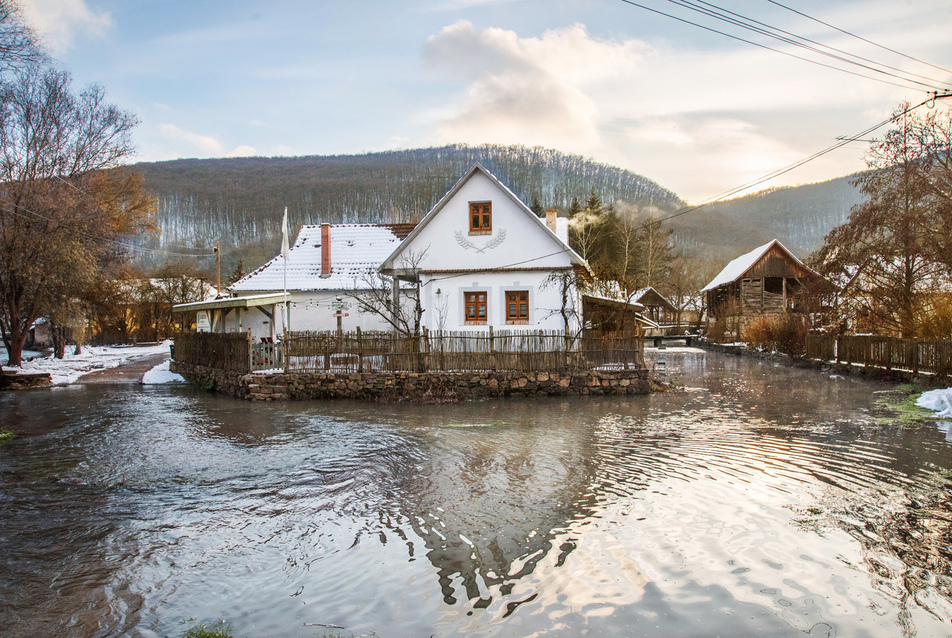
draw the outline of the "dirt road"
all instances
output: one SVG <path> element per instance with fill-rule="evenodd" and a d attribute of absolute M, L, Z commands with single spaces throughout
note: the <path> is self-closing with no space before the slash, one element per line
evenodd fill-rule
<path fill-rule="evenodd" d="M 161 354 L 150 355 L 131 361 L 114 368 L 94 371 L 79 378 L 75 383 L 80 384 L 140 384 L 144 374 L 170 357 L 169 353 L 159 353 Z"/>

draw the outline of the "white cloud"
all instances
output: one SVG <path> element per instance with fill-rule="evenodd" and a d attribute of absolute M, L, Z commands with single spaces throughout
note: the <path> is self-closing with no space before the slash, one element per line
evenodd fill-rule
<path fill-rule="evenodd" d="M 22 9 L 27 20 L 38 30 L 46 44 L 54 54 L 61 54 L 71 48 L 76 36 L 102 37 L 113 24 L 109 12 L 94 12 L 89 8 L 84 0 L 22 0 Z"/>
<path fill-rule="evenodd" d="M 198 134 L 184 130 L 172 124 L 161 124 L 160 130 L 165 137 L 179 140 L 187 142 L 197 149 L 209 154 L 222 154 L 224 149 L 221 143 L 213 137 Z"/>
<path fill-rule="evenodd" d="M 256 156 L 257 152 L 255 148 L 247 145 L 241 145 L 224 155 L 227 157 L 249 157 Z"/>
<path fill-rule="evenodd" d="M 476 29 L 469 21 L 458 21 L 428 39 L 425 52 L 430 67 L 439 71 L 449 87 L 457 86 L 453 97 L 424 112 L 436 130 L 438 143 L 516 143 L 545 146 L 588 156 L 644 174 L 696 202 L 753 180 L 828 147 L 837 135 L 850 134 L 884 117 L 909 91 L 848 76 L 765 50 L 747 46 L 697 47 L 658 40 L 650 44 L 637 39 L 609 39 L 592 36 L 584 25 L 576 24 L 529 38 L 501 28 Z M 859 154 L 847 149 L 808 165 L 776 183 L 805 182 L 849 173 L 862 167 Z"/>
<path fill-rule="evenodd" d="M 443 28 L 439 34 L 428 38 L 426 56 L 432 65 L 446 72 L 451 80 L 462 80 L 468 83 L 465 97 L 448 107 L 431 111 L 435 115 L 441 111 L 438 136 L 444 141 L 524 143 L 531 145 L 541 144 L 577 150 L 595 148 L 599 142 L 600 109 L 591 94 L 593 88 L 631 72 L 650 48 L 636 40 L 621 42 L 592 39 L 582 24 L 549 31 L 538 38 L 520 38 L 514 31 L 492 28 L 479 32 L 466 20 Z"/>

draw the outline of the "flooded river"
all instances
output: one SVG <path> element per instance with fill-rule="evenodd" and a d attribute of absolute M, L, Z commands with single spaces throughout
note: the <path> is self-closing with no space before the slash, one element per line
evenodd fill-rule
<path fill-rule="evenodd" d="M 330 402 L 254 404 L 216 397 L 185 387 L 75 387 L 0 395 L 3 426 L 22 435 L 0 447 L 0 633 L 4 636 L 181 636 L 187 619 L 209 623 L 225 618 L 237 637 L 355 635 L 388 637 L 472 636 L 938 636 L 952 629 L 948 492 L 952 447 L 934 420 L 912 419 L 886 405 L 897 396 L 886 386 L 741 358 L 696 351 L 667 354 L 668 375 L 679 378 L 686 391 L 633 398 L 499 400 L 436 406 Z"/>

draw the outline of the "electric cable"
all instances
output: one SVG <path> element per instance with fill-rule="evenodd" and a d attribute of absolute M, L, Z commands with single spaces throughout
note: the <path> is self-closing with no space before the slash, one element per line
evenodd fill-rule
<path fill-rule="evenodd" d="M 930 89 L 940 88 L 937 84 L 945 87 L 952 86 L 952 84 L 914 73 L 832 47 L 765 23 L 702 0 L 668 0 L 668 2 L 728 23 L 839 61 L 899 79 L 911 82 Z M 847 56 L 903 74 L 899 75 L 843 57 Z M 911 76 L 926 80 L 933 84 L 927 84 L 903 76 Z M 710 9 L 698 6 L 698 4 L 710 7 Z M 828 52 L 833 50 L 841 56 Z M 816 47 L 821 47 L 830 51 L 824 51 Z"/>
<path fill-rule="evenodd" d="M 631 0 L 621 0 L 623 3 L 643 9 L 650 12 L 720 35 L 789 57 L 810 63 L 815 65 L 849 74 L 858 77 L 909 90 L 922 90 L 912 86 L 905 85 L 879 78 L 869 76 L 864 74 L 814 60 L 756 42 L 704 25 L 655 9 Z"/>
<path fill-rule="evenodd" d="M 805 13 L 792 8 L 774 0 L 767 0 L 768 2 L 786 10 L 823 25 L 827 27 L 876 47 L 890 52 L 910 60 L 936 69 L 944 72 L 952 74 L 952 70 L 947 69 L 908 55 L 888 47 L 879 44 L 873 41 L 813 17 Z"/>

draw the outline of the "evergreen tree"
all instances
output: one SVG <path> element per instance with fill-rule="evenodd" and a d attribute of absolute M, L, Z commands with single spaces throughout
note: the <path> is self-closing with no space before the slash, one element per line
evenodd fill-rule
<path fill-rule="evenodd" d="M 569 207 L 568 214 L 569 219 L 573 218 L 582 210 L 581 206 L 577 197 L 573 197 L 571 203 Z"/>
<path fill-rule="evenodd" d="M 544 218 L 545 216 L 545 210 L 543 206 L 537 197 L 533 197 L 533 201 L 530 209 L 535 213 L 537 217 Z"/>
<path fill-rule="evenodd" d="M 596 192 L 594 187 L 591 187 L 589 198 L 586 202 L 585 209 L 595 216 L 600 215 L 603 211 L 603 202 Z"/>
<path fill-rule="evenodd" d="M 228 279 L 228 284 L 231 285 L 235 283 L 244 277 L 244 272 L 243 259 L 239 258 L 239 259 L 234 269 Z"/>

